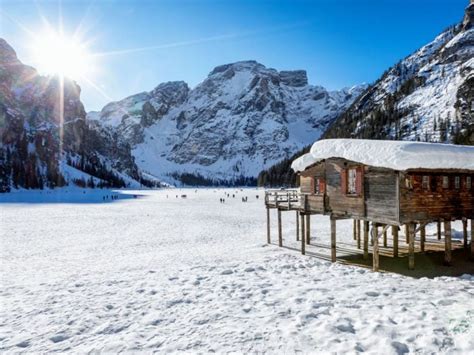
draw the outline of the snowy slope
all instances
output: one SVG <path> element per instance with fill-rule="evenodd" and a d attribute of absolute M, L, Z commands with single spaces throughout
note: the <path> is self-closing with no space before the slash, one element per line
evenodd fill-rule
<path fill-rule="evenodd" d="M 75 203 L 76 195 L 71 196 L 71 203 L 49 204 L 2 204 L 0 243 L 0 320 L 0 353 L 153 353 L 324 353 L 352 354 L 359 353 L 396 355 L 408 352 L 419 354 L 471 354 L 474 347 L 474 276 L 419 278 L 388 273 L 375 273 L 365 268 L 329 262 L 314 255 L 329 257 L 330 228 L 328 217 L 311 216 L 312 242 L 305 257 L 296 250 L 294 213 L 282 213 L 285 249 L 266 245 L 263 191 L 251 190 L 237 191 L 237 196 L 221 204 L 218 199 L 236 190 L 174 190 L 146 191 L 147 197 L 97 203 L 91 194 L 103 194 L 100 190 L 86 192 L 83 196 L 88 203 Z M 356 249 L 352 237 L 352 221 L 337 221 L 338 259 L 350 248 Z M 454 244 L 460 245 L 461 223 L 453 223 Z M 428 243 L 436 242 L 435 226 L 427 226 Z M 176 199 L 175 194 L 187 193 L 188 199 Z M 438 271 L 448 271 L 455 269 L 438 265 Z M 249 203 L 241 203 L 241 195 L 247 195 Z M 419 268 L 422 256 L 417 252 L 416 262 Z M 272 211 L 271 219 L 276 222 L 276 212 Z M 271 229 L 275 243 L 276 229 Z M 407 260 L 400 260 L 405 268 Z M 406 238 L 400 237 L 401 246 Z"/>
<path fill-rule="evenodd" d="M 373 85 L 368 88 L 344 115 L 334 122 L 324 136 L 328 138 L 354 137 L 361 138 L 384 138 L 474 144 L 474 29 L 472 25 L 474 14 L 474 3 L 467 7 L 463 22 L 446 30 L 429 43 L 407 57 L 391 68 Z"/>
<path fill-rule="evenodd" d="M 210 179 L 233 180 L 242 176 L 256 177 L 259 171 L 317 139 L 331 121 L 347 108 L 365 87 L 361 86 L 330 92 L 321 87 L 309 85 L 305 71 L 276 71 L 254 61 L 244 61 L 216 67 L 201 84 L 191 90 L 184 82 L 173 82 L 161 84 L 151 92 L 134 95 L 121 101 L 109 104 L 99 113 L 93 113 L 88 116 L 92 125 L 99 125 L 114 131 L 132 146 L 136 162 L 142 170 L 171 182 L 175 174 L 188 173 L 199 174 Z"/>

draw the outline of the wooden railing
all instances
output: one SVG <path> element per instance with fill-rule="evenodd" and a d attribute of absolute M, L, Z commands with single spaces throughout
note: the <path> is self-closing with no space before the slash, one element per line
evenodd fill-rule
<path fill-rule="evenodd" d="M 290 209 L 292 206 L 292 204 L 300 204 L 300 195 L 298 189 L 285 189 L 283 190 L 269 190 L 265 191 L 265 204 L 270 206 L 286 208 Z"/>

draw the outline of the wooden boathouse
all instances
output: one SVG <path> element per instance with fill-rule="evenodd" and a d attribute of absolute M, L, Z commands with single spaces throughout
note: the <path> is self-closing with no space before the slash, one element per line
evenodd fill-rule
<path fill-rule="evenodd" d="M 291 167 L 299 174 L 300 190 L 266 190 L 265 201 L 267 212 L 267 239 L 270 244 L 270 209 L 278 210 L 278 244 L 283 246 L 281 213 L 285 211 L 296 211 L 297 241 L 301 234 L 301 252 L 305 255 L 305 246 L 310 243 L 310 216 L 317 214 L 329 216 L 331 229 L 331 260 L 336 262 L 336 220 L 352 218 L 354 238 L 358 248 L 363 250 L 364 259 L 368 259 L 370 233 L 374 272 L 379 270 L 379 238 L 383 236 L 383 245 L 387 248 L 387 232 L 391 230 L 393 242 L 393 257 L 397 257 L 399 248 L 399 230 L 404 225 L 408 252 L 408 268 L 415 269 L 415 235 L 420 232 L 420 251 L 425 252 L 426 224 L 437 223 L 438 240 L 442 235 L 441 230 L 444 226 L 444 264 L 452 264 L 452 221 L 461 220 L 463 227 L 463 246 L 474 256 L 474 147 L 432 143 L 340 139 L 330 139 L 316 142 L 308 153 L 295 160 Z M 470 220 L 470 234 L 467 226 Z"/>

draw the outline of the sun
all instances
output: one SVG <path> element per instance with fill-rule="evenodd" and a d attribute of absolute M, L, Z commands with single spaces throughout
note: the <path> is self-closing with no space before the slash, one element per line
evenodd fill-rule
<path fill-rule="evenodd" d="M 48 30 L 34 36 L 31 47 L 32 61 L 39 72 L 48 75 L 58 75 L 75 79 L 86 77 L 90 72 L 92 65 L 90 61 L 91 56 L 88 51 L 86 44 L 82 42 L 73 36 L 69 36 L 52 30 Z"/>

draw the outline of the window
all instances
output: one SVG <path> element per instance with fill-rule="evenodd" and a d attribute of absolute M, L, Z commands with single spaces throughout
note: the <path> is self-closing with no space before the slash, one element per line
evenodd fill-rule
<path fill-rule="evenodd" d="M 325 190 L 325 183 L 324 179 L 318 178 L 314 178 L 314 193 L 318 195 L 324 194 Z"/>
<path fill-rule="evenodd" d="M 357 194 L 357 169 L 353 168 L 349 169 L 348 170 L 348 176 L 347 190 L 347 194 Z"/>
<path fill-rule="evenodd" d="M 413 176 L 407 176 L 405 179 L 405 184 L 406 188 L 411 190 L 412 188 L 413 190 Z"/>
<path fill-rule="evenodd" d="M 449 177 L 447 176 L 443 176 L 442 179 L 442 185 L 444 189 L 448 189 L 449 187 Z"/>
<path fill-rule="evenodd" d="M 455 176 L 454 185 L 455 185 L 455 189 L 460 189 L 460 176 Z"/>
<path fill-rule="evenodd" d="M 423 176 L 422 179 L 422 188 L 425 190 L 429 190 L 430 188 L 430 177 L 428 176 Z"/>
<path fill-rule="evenodd" d="M 472 186 L 472 180 L 471 176 L 467 176 L 466 179 L 466 189 L 470 190 Z"/>

